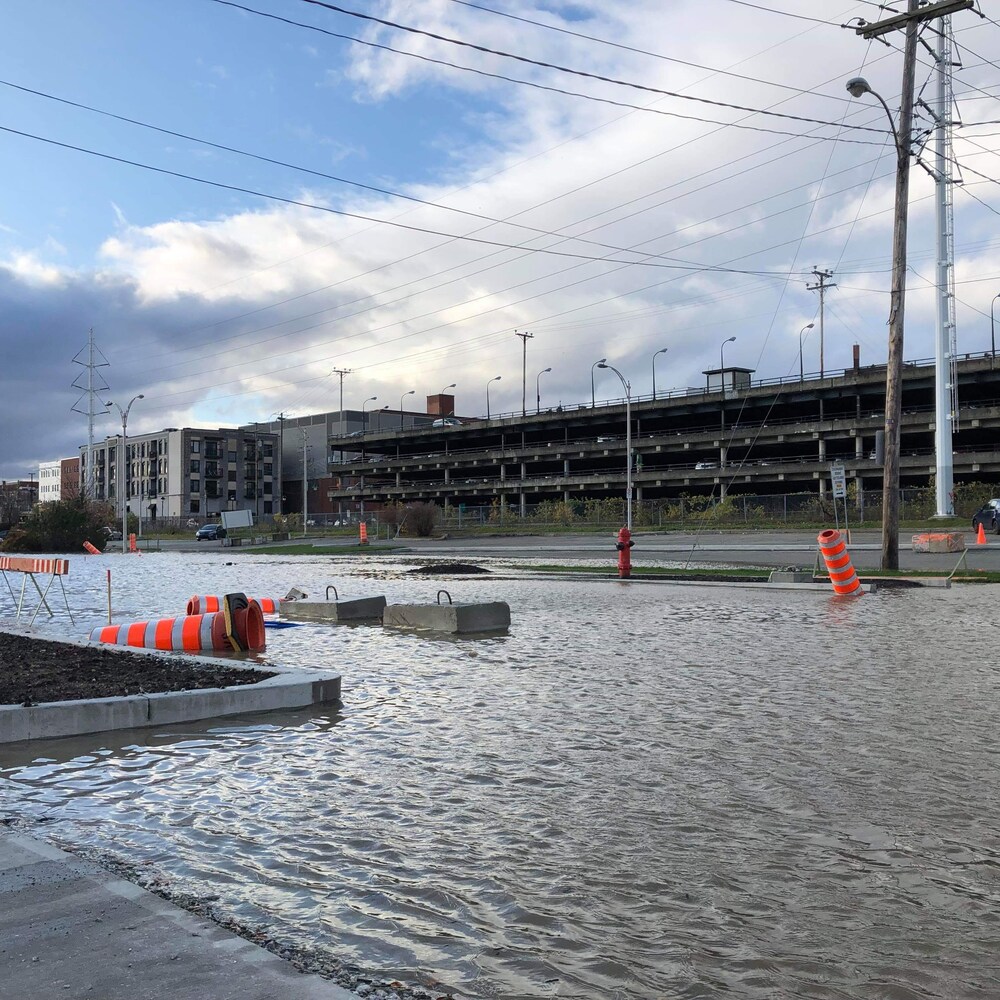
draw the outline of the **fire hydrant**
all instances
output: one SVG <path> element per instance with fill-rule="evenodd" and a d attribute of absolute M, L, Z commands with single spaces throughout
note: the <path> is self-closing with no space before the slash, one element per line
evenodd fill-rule
<path fill-rule="evenodd" d="M 616 547 L 619 554 L 618 559 L 618 573 L 620 578 L 629 578 L 631 574 L 631 556 L 630 551 L 635 542 L 631 538 L 631 534 L 627 526 L 623 526 L 618 533 Z"/>

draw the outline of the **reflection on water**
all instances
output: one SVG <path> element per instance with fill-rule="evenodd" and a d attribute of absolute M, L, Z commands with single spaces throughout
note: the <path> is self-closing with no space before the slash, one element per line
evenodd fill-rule
<path fill-rule="evenodd" d="M 5 798 L 27 819 L 47 818 L 54 837 L 149 863 L 191 892 L 216 895 L 235 916 L 306 943 L 332 946 L 344 960 L 408 982 L 438 982 L 472 996 L 646 999 L 652 997 L 983 997 L 1000 995 L 995 955 L 1000 887 L 1000 804 L 993 788 L 998 688 L 992 652 L 994 601 L 989 588 L 889 592 L 844 603 L 826 593 L 461 578 L 445 584 L 456 599 L 508 599 L 514 615 L 510 635 L 479 639 L 437 639 L 364 627 L 309 626 L 269 632 L 267 660 L 341 670 L 344 678 L 344 712 L 273 713 L 247 720 L 80 738 L 0 750 Z M 282 593 L 294 584 L 314 593 L 335 582 L 343 595 L 433 600 L 439 581 L 349 575 L 336 561 L 243 557 L 229 567 L 219 557 L 162 555 L 131 563 L 115 599 L 137 616 L 176 614 L 195 591 Z M 75 579 L 74 610 L 86 607 L 81 635 L 102 618 L 101 595 L 84 598 L 84 573 Z"/>

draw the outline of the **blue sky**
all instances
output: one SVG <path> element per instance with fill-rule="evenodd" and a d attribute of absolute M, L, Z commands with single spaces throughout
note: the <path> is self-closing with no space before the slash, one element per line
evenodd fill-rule
<path fill-rule="evenodd" d="M 894 157 L 880 106 L 848 98 L 843 82 L 862 72 L 895 110 L 899 103 L 900 38 L 888 49 L 839 26 L 852 17 L 878 17 L 875 3 L 778 0 L 752 7 L 732 0 L 551 4 L 511 0 L 476 7 L 450 0 L 343 3 L 348 9 L 488 48 L 619 80 L 622 86 L 409 33 L 297 0 L 246 0 L 256 14 L 207 0 L 161 4 L 98 0 L 8 0 L 0 43 L 0 80 L 192 137 L 169 136 L 0 84 L 0 127 L 274 197 L 268 200 L 0 132 L 0 288 L 5 348 L 0 477 L 23 478 L 41 461 L 72 455 L 85 438 L 86 422 L 74 412 L 73 359 L 93 326 L 113 399 L 144 393 L 129 427 L 231 424 L 336 408 L 338 383 L 331 369 L 346 367 L 345 406 L 374 395 L 394 407 L 410 388 L 418 401 L 455 381 L 458 412 L 482 415 L 489 378 L 493 412 L 520 409 L 520 330 L 530 329 L 529 382 L 543 369 L 543 405 L 589 401 L 591 363 L 606 355 L 646 394 L 655 350 L 659 389 L 701 385 L 729 336 L 726 359 L 771 379 L 798 374 L 799 331 L 817 318 L 811 271 L 818 266 L 836 271 L 825 320 L 824 367 L 842 370 L 859 343 L 864 364 L 884 362 Z M 991 298 L 1000 290 L 997 154 L 1000 28 L 972 13 L 954 16 L 962 63 L 954 79 L 962 121 L 955 147 L 965 184 L 955 195 L 959 350 L 988 348 Z M 924 170 L 913 172 L 906 357 L 933 356 L 933 191 Z M 266 13 L 411 53 L 399 54 L 287 24 Z M 408 195 L 427 206 L 336 182 L 318 172 Z M 804 337 L 805 369 L 819 370 L 816 328 Z M 193 141 L 237 148 L 307 170 L 277 166 Z M 922 51 L 918 89 L 930 72 Z M 621 393 L 604 381 L 598 397 Z"/>

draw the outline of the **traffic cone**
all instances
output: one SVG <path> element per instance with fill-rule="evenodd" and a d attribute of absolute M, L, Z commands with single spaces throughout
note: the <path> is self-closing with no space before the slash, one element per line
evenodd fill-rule
<path fill-rule="evenodd" d="M 987 544 L 987 540 L 982 522 L 980 522 L 978 526 L 976 541 L 976 545 L 983 545 Z"/>
<path fill-rule="evenodd" d="M 366 523 L 362 521 L 359 526 L 359 544 L 364 545 L 368 544 L 367 528 Z"/>

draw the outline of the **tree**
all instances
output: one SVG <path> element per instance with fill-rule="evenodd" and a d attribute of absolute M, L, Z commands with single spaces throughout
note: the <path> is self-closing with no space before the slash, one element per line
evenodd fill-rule
<path fill-rule="evenodd" d="M 11 530 L 0 546 L 5 551 L 32 553 L 74 553 L 82 550 L 85 540 L 102 552 L 108 541 L 107 525 L 112 521 L 113 513 L 106 503 L 94 502 L 78 496 L 70 499 L 37 504 L 21 524 Z"/>

